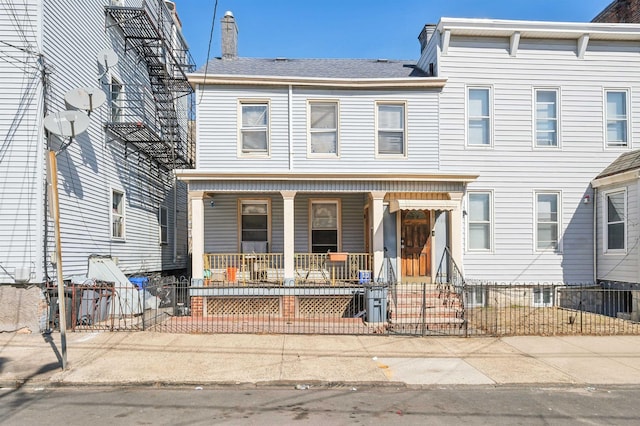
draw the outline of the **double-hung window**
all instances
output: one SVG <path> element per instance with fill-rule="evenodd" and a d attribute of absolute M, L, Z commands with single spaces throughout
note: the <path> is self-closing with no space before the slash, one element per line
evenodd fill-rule
<path fill-rule="evenodd" d="M 377 103 L 377 155 L 387 155 L 404 156 L 406 152 L 405 112 L 405 103 Z"/>
<path fill-rule="evenodd" d="M 623 90 L 608 90 L 605 92 L 606 98 L 606 145 L 612 147 L 621 147 L 628 146 L 628 119 L 627 91 Z"/>
<path fill-rule="evenodd" d="M 468 250 L 491 250 L 491 193 L 487 192 L 474 192 L 469 194 L 468 198 L 469 202 L 468 233 Z"/>
<path fill-rule="evenodd" d="M 338 156 L 338 103 L 329 101 L 311 101 L 309 104 L 309 139 L 310 137 L 309 150 L 310 154 Z"/>
<path fill-rule="evenodd" d="M 124 109 L 123 100 L 123 86 L 116 78 L 112 77 L 111 80 L 110 91 L 111 121 L 114 122 L 121 122 L 123 119 L 123 107 Z"/>
<path fill-rule="evenodd" d="M 559 193 L 555 192 L 539 192 L 535 194 L 536 206 L 535 205 L 536 224 L 536 250 L 540 251 L 551 250 L 558 250 L 560 222 L 559 221 Z"/>
<path fill-rule="evenodd" d="M 240 131 L 241 137 L 241 145 L 240 150 L 243 155 L 268 155 L 269 151 L 269 104 L 266 102 L 241 102 L 240 108 L 241 110 L 241 127 Z"/>
<path fill-rule="evenodd" d="M 111 195 L 111 239 L 124 240 L 125 236 L 125 193 L 117 190 L 112 190 Z"/>
<path fill-rule="evenodd" d="M 241 252 L 248 253 L 254 252 L 259 253 L 268 252 L 269 230 L 269 218 L 270 206 L 268 200 L 240 200 L 241 231 Z"/>
<path fill-rule="evenodd" d="M 159 234 L 159 238 L 160 244 L 168 244 L 168 209 L 164 206 L 160 206 L 158 212 Z"/>
<path fill-rule="evenodd" d="M 606 224 L 605 232 L 606 236 L 606 242 L 605 251 L 622 251 L 626 249 L 626 191 L 618 191 L 605 194 Z"/>
<path fill-rule="evenodd" d="M 340 204 L 338 200 L 312 200 L 310 206 L 310 219 L 311 227 L 310 231 L 311 253 L 339 252 L 340 222 Z"/>
<path fill-rule="evenodd" d="M 491 96 L 490 88 L 486 87 L 469 87 L 467 94 L 467 144 L 471 146 L 491 146 L 491 104 L 490 100 Z"/>
<path fill-rule="evenodd" d="M 536 147 L 558 147 L 558 91 L 554 89 L 535 89 L 535 143 Z"/>

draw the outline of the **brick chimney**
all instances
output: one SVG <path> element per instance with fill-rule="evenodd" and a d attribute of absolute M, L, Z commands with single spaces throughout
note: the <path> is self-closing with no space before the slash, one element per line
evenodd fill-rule
<path fill-rule="evenodd" d="M 233 59 L 237 58 L 237 40 L 238 30 L 235 19 L 231 11 L 227 11 L 221 21 L 222 59 Z"/>

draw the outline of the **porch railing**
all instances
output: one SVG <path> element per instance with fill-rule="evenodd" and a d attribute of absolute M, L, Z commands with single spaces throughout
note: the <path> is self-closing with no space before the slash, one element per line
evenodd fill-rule
<path fill-rule="evenodd" d="M 204 275 L 205 283 L 214 285 L 219 284 L 261 285 L 265 284 L 278 285 L 284 285 L 284 255 L 280 253 L 227 253 L 223 254 L 204 254 Z M 294 257 L 295 285 L 307 284 L 332 285 L 346 283 L 366 283 L 372 280 L 372 267 L 371 255 L 367 253 L 296 253 Z"/>

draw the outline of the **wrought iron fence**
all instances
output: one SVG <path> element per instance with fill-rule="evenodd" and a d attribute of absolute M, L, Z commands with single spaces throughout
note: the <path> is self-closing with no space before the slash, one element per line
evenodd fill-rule
<path fill-rule="evenodd" d="M 379 283 L 367 281 L 339 282 L 306 282 L 290 286 L 274 285 L 257 280 L 237 281 L 188 280 L 184 279 L 151 279 L 140 288 L 129 286 L 118 287 L 109 283 L 95 283 L 67 286 L 67 325 L 73 331 L 96 330 L 148 330 L 183 333 L 284 333 L 307 334 L 400 334 L 424 336 L 595 335 L 640 334 L 639 290 L 610 288 L 599 286 L 580 287 L 550 284 L 506 284 L 471 282 L 458 287 L 444 283 Z M 57 300 L 52 290 L 49 325 L 55 329 Z"/>
<path fill-rule="evenodd" d="M 189 303 L 187 295 L 188 283 L 187 278 L 163 277 L 147 278 L 138 285 L 130 283 L 112 283 L 88 279 L 82 283 L 68 283 L 65 287 L 65 309 L 67 329 L 74 331 L 123 331 L 146 330 L 174 315 L 187 312 Z M 60 309 L 57 288 L 47 287 L 45 293 L 48 302 L 47 319 L 47 327 L 52 330 L 59 329 L 59 322 Z"/>

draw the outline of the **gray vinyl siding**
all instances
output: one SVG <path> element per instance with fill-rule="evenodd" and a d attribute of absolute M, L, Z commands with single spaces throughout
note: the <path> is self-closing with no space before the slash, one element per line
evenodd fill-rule
<path fill-rule="evenodd" d="M 325 172 L 329 170 L 337 172 L 394 172 L 401 168 L 406 172 L 436 172 L 438 168 L 438 89 L 428 89 L 413 91 L 315 90 L 304 88 L 293 88 L 291 103 L 292 138 L 293 151 L 290 170 L 289 153 L 289 88 L 268 88 L 227 86 L 223 87 L 199 86 L 198 121 L 197 125 L 198 145 L 197 168 L 205 170 L 266 172 L 270 171 Z M 268 100 L 270 107 L 269 136 L 270 146 L 270 156 L 267 160 L 263 157 L 250 158 L 238 155 L 238 112 L 239 100 Z M 307 104 L 308 100 L 331 100 L 339 102 L 339 158 L 321 158 L 308 155 L 308 141 Z M 377 101 L 406 102 L 406 118 L 407 158 L 393 159 L 376 156 L 376 127 L 375 122 Z"/>
<path fill-rule="evenodd" d="M 635 283 L 640 282 L 640 267 L 639 263 L 640 257 L 639 245 L 640 231 L 637 220 L 640 216 L 638 187 L 640 181 L 635 180 L 619 184 L 599 187 L 596 198 L 597 218 L 596 232 L 597 244 L 597 281 L 614 281 Z M 627 216 L 625 225 L 627 234 L 625 243 L 626 249 L 623 253 L 606 252 L 606 233 L 605 229 L 607 225 L 606 193 L 615 192 L 621 190 L 626 190 L 626 206 Z"/>
<path fill-rule="evenodd" d="M 0 284 L 14 283 L 14 277 L 17 268 L 28 268 L 32 281 L 42 278 L 43 262 L 41 250 L 43 234 L 42 217 L 44 209 L 42 200 L 44 176 L 39 172 L 44 168 L 44 153 L 42 149 L 42 136 L 39 126 L 39 119 L 42 115 L 42 95 L 37 58 L 40 40 L 39 6 L 37 0 L 25 0 L 18 2 L 0 2 L 0 58 L 0 242 Z"/>
<path fill-rule="evenodd" d="M 271 207 L 270 223 L 271 229 L 270 253 L 282 253 L 284 249 L 284 235 L 283 200 L 281 194 L 248 193 L 238 194 L 216 193 L 213 198 L 214 205 L 212 208 L 210 199 L 204 199 L 204 247 L 205 253 L 240 253 L 239 243 L 238 202 L 242 199 L 270 199 Z M 364 225 L 363 218 L 364 212 L 365 194 L 297 194 L 294 201 L 294 221 L 295 253 L 306 253 L 310 251 L 309 236 L 309 199 L 340 199 L 341 205 L 341 219 L 342 251 L 364 253 Z"/>
<path fill-rule="evenodd" d="M 429 70 L 429 64 L 433 62 L 434 72 L 434 76 L 439 75 L 438 70 L 438 63 L 439 47 L 441 39 L 441 34 L 437 31 L 435 31 L 432 36 L 431 40 L 422 54 L 417 64 L 418 67 L 426 72 L 430 71 Z"/>
<path fill-rule="evenodd" d="M 498 281 L 593 283 L 593 206 L 582 202 L 584 195 L 591 192 L 590 181 L 622 152 L 638 146 L 640 107 L 636 94 L 640 86 L 640 76 L 636 71 L 640 61 L 639 48 L 632 43 L 610 42 L 591 42 L 583 60 L 576 57 L 576 41 L 562 41 L 521 39 L 516 57 L 509 57 L 509 38 L 468 38 L 452 36 L 448 54 L 439 56 L 439 75 L 449 78 L 440 98 L 440 171 L 478 173 L 480 178 L 468 185 L 468 190 L 492 190 L 494 195 L 494 246 L 491 252 L 464 251 L 464 270 L 467 278 Z M 603 98 L 604 88 L 629 89 L 631 98 L 631 138 L 634 146 L 627 148 L 604 148 Z M 493 146 L 489 148 L 467 147 L 465 138 L 466 118 L 466 87 L 475 85 L 491 87 L 492 93 Z M 557 252 L 537 252 L 534 246 L 534 191 L 557 191 L 561 193 L 561 250 Z M 559 92 L 560 129 L 559 148 L 542 149 L 534 147 L 533 116 L 533 88 L 557 88 Z"/>
<path fill-rule="evenodd" d="M 79 135 L 58 157 L 63 273 L 65 277 L 87 273 L 87 256 L 92 254 L 109 255 L 117 258 L 119 267 L 126 273 L 142 273 L 187 268 L 187 244 L 186 184 L 182 182 L 177 183 L 177 207 L 174 208 L 172 175 L 129 147 L 125 151 L 125 145 L 104 131 L 104 123 L 109 119 L 110 109 L 107 102 L 90 115 L 90 125 L 88 131 Z M 125 52 L 124 40 L 116 28 L 105 29 L 105 7 L 109 0 L 88 0 L 63 2 L 44 1 L 43 18 L 43 41 L 42 52 L 51 72 L 49 78 L 50 85 L 49 110 L 53 112 L 65 109 L 64 96 L 67 91 L 79 87 L 100 87 L 109 98 L 108 82 L 111 74 L 125 85 L 125 98 L 129 89 L 127 85 L 138 84 L 148 85 L 147 71 L 143 61 L 130 49 Z M 125 193 L 125 241 L 111 240 L 110 206 L 112 188 Z M 97 77 L 105 71 L 97 62 L 97 53 L 104 48 L 113 48 L 120 59 L 99 82 Z M 161 205 L 167 207 L 169 217 L 168 244 L 161 245 L 159 239 L 158 209 Z M 50 222 L 49 253 L 53 250 L 53 228 Z M 50 264 L 49 275 L 55 276 L 55 268 Z M 82 23 L 82 30 L 78 29 L 77 23 Z M 173 229 L 177 220 L 177 232 Z M 60 141 L 54 143 L 59 147 Z"/>

